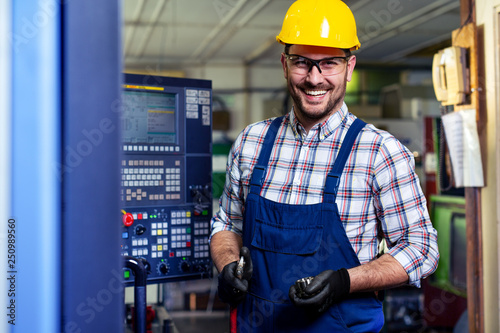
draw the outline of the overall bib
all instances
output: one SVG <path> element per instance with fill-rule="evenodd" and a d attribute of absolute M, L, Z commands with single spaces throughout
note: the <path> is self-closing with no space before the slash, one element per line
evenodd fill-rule
<path fill-rule="evenodd" d="M 349 298 L 331 306 L 324 314 L 314 314 L 305 309 L 294 306 L 288 298 L 289 287 L 298 279 L 309 276 L 314 276 L 327 269 L 350 268 L 361 265 L 351 245 L 341 221 L 335 201 L 340 177 L 357 135 L 366 124 L 358 119 L 353 123 L 347 133 L 333 167 L 326 180 L 324 194 L 322 203 L 307 205 L 291 205 L 274 202 L 259 196 L 276 135 L 282 121 L 282 117 L 274 120 L 265 137 L 261 153 L 252 175 L 250 189 L 246 202 L 244 216 L 243 244 L 250 249 L 254 269 L 248 293 L 244 301 L 238 306 L 237 317 L 238 332 L 380 332 L 384 320 L 381 302 L 375 297 L 374 293 L 351 294 Z"/>

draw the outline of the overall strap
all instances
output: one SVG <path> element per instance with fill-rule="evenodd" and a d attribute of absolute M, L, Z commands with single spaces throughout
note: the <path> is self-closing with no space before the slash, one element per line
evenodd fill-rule
<path fill-rule="evenodd" d="M 250 186 L 250 192 L 258 195 L 260 194 L 261 186 L 264 180 L 268 163 L 274 144 L 275 139 L 279 128 L 282 122 L 284 116 L 274 119 L 269 128 L 266 134 L 258 160 L 251 177 Z"/>
<path fill-rule="evenodd" d="M 324 197 L 323 202 L 334 203 L 336 198 L 341 176 L 346 162 L 349 156 L 352 149 L 354 143 L 359 133 L 364 127 L 367 124 L 361 120 L 362 119 L 357 118 L 350 127 L 345 137 L 332 169 L 330 173 L 327 176 L 324 192 Z"/>

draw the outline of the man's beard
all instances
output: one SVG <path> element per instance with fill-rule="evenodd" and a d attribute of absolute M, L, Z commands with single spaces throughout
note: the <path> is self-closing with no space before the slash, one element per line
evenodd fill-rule
<path fill-rule="evenodd" d="M 327 104 L 325 108 L 322 112 L 316 113 L 307 112 L 307 106 L 304 105 L 303 100 L 300 95 L 295 93 L 290 84 L 290 80 L 287 81 L 288 87 L 291 96 L 294 102 L 295 112 L 301 115 L 305 120 L 314 121 L 322 119 L 334 113 L 340 108 L 345 96 L 347 81 L 348 80 L 344 80 L 343 86 L 339 90 L 335 92 L 337 96 L 333 99 L 329 99 Z M 322 89 L 322 86 L 311 86 L 306 84 L 299 87 L 294 87 L 298 90 L 305 90 Z M 344 76 L 347 77 L 347 72 Z"/>

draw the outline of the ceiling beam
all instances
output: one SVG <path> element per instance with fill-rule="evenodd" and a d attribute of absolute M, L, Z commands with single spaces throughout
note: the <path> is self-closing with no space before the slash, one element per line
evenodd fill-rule
<path fill-rule="evenodd" d="M 190 58 L 198 58 L 205 50 L 212 41 L 218 36 L 220 32 L 224 30 L 229 23 L 241 10 L 248 0 L 239 0 L 236 4 L 222 19 L 208 34 L 192 54 Z"/>
<path fill-rule="evenodd" d="M 256 48 L 255 47 L 254 51 L 247 55 L 244 59 L 245 66 L 246 65 L 250 65 L 256 61 L 257 61 L 260 56 L 277 43 L 275 36 L 274 38 L 270 38 Z"/>
<path fill-rule="evenodd" d="M 168 0 L 157 0 L 156 5 L 151 16 L 150 20 L 151 24 L 145 30 L 144 34 L 140 40 L 140 44 L 136 47 L 137 53 L 136 51 L 136 56 L 142 56 L 145 50 L 148 43 L 151 38 L 154 28 L 160 17 L 160 16 L 164 9 Z"/>
<path fill-rule="evenodd" d="M 413 45 L 411 47 L 403 49 L 398 52 L 393 53 L 381 58 L 380 61 L 385 63 L 394 61 L 405 57 L 413 53 L 423 49 L 430 46 L 440 43 L 451 38 L 450 32 L 445 34 L 440 35 L 421 43 Z"/>
<path fill-rule="evenodd" d="M 131 25 L 131 28 L 128 34 L 127 33 L 125 37 L 124 48 L 124 54 L 128 54 L 130 47 L 132 41 L 135 35 L 135 33 L 137 29 L 137 22 L 138 24 L 142 13 L 144 9 L 145 0 L 138 0 L 136 4 L 135 10 L 133 15 L 132 16 L 132 21 L 135 25 Z"/>
<path fill-rule="evenodd" d="M 385 26 L 373 34 L 372 33 L 368 33 L 360 37 L 360 41 L 362 45 L 361 52 L 381 42 L 411 29 L 443 14 L 452 10 L 460 7 L 460 3 L 455 1 L 451 2 L 448 0 L 443 0 L 439 1 L 436 1 L 409 14 Z"/>
<path fill-rule="evenodd" d="M 239 30 L 242 28 L 270 2 L 270 0 L 262 0 L 257 4 L 242 18 L 233 26 L 226 32 L 224 38 L 220 39 L 218 43 L 214 44 L 213 45 L 210 50 L 203 58 L 206 60 L 210 59 L 213 55 L 223 47 L 237 32 Z"/>
<path fill-rule="evenodd" d="M 357 10 L 362 8 L 366 5 L 373 2 L 373 0 L 361 0 L 359 1 L 358 1 L 352 5 L 347 4 L 348 6 L 351 10 L 353 12 L 357 11 Z"/>

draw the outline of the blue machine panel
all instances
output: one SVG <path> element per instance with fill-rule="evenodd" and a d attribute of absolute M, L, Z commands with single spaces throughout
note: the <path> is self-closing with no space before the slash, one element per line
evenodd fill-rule
<path fill-rule="evenodd" d="M 121 196 L 122 208 L 122 254 L 145 259 L 148 271 L 148 283 L 154 283 L 208 277 L 211 271 L 208 241 L 210 219 L 212 215 L 212 196 L 211 192 L 212 166 L 211 81 L 126 74 L 122 103 L 123 114 L 122 122 Z M 125 284 L 132 284 L 134 280 L 132 273 L 126 270 L 124 274 Z"/>

